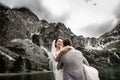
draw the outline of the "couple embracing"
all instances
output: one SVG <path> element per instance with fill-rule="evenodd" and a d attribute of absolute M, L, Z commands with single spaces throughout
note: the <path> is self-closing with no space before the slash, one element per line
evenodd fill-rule
<path fill-rule="evenodd" d="M 67 38 L 68 39 L 63 40 L 61 39 L 57 39 L 53 41 L 52 46 L 51 52 L 54 60 L 52 63 L 52 67 L 55 77 L 56 80 L 99 80 L 98 73 L 98 71 L 94 68 L 90 66 L 89 65 L 86 59 L 82 54 L 81 52 L 72 47 L 72 42 L 71 40 Z"/>

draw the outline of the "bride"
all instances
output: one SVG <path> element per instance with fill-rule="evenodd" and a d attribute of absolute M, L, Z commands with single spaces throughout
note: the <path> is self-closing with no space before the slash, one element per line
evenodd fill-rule
<path fill-rule="evenodd" d="M 59 38 L 55 40 L 54 40 L 52 44 L 51 53 L 52 57 L 53 55 L 52 59 L 49 63 L 50 67 L 49 65 L 50 69 L 52 69 L 55 76 L 55 80 L 63 80 L 63 69 L 59 70 L 57 70 L 57 61 L 59 61 L 62 55 L 66 53 L 66 52 L 72 48 L 73 47 L 68 46 L 63 48 L 63 40 Z M 85 80 L 99 80 L 98 72 L 97 69 L 93 68 L 95 67 L 89 66 L 89 64 L 86 59 L 85 56 L 83 61 L 86 62 L 84 64 L 84 68 L 85 78 L 86 76 Z"/>
<path fill-rule="evenodd" d="M 52 68 L 55 78 L 55 80 L 63 80 L 63 69 L 59 70 L 57 70 L 57 65 L 56 58 L 58 55 L 63 46 L 63 40 L 59 38 L 55 40 L 54 40 L 52 44 L 51 53 L 52 57 L 53 55 L 53 60 L 50 61 L 49 66 L 51 70 Z"/>

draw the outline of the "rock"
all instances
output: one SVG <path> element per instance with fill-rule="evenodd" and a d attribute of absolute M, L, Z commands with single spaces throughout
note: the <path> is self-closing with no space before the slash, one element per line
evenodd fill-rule
<path fill-rule="evenodd" d="M 87 59 L 90 64 L 91 65 L 97 68 L 102 68 L 110 66 L 119 66 L 120 62 L 120 37 L 119 35 L 120 31 L 119 22 L 118 22 L 116 27 L 112 30 L 102 35 L 98 38 L 91 38 L 89 37 L 85 38 L 85 37 L 81 35 L 77 36 L 68 28 L 62 23 L 61 22 L 55 23 L 50 23 L 45 20 L 39 20 L 36 15 L 35 15 L 29 10 L 25 8 L 11 9 L 0 4 L 0 49 L 0 53 L 4 53 L 14 59 L 16 60 L 13 62 L 12 62 L 8 59 L 6 59 L 5 55 L 0 55 L 0 60 L 1 64 L 3 64 L 2 68 L 4 68 L 3 71 L 0 67 L 1 72 L 11 71 L 11 69 L 14 71 L 22 71 L 41 70 L 50 70 L 48 62 L 49 62 L 47 53 L 45 50 L 41 49 L 41 46 L 44 46 L 47 51 L 50 52 L 52 41 L 56 39 L 57 38 L 63 38 L 61 39 L 69 38 L 73 41 L 73 45 L 76 49 L 80 50 Z M 12 64 L 12 65 L 9 70 L 8 70 L 3 67 L 7 65 L 5 64 Z M 15 70 L 13 69 L 12 68 L 12 67 L 16 69 Z M 22 67 L 19 66 L 22 65 Z M 26 66 L 29 65 L 31 66 Z"/>

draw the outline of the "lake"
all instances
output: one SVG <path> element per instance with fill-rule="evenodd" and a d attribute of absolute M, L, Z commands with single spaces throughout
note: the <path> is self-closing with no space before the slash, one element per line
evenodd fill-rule
<path fill-rule="evenodd" d="M 41 73 L 37 72 L 39 73 L 26 74 L 22 73 L 24 74 L 13 74 L 7 75 L 9 74 L 5 75 L 0 75 L 0 80 L 55 80 L 54 75 L 52 72 L 41 72 L 43 73 L 39 72 Z"/>
<path fill-rule="evenodd" d="M 53 73 L 51 72 L 44 72 L 46 73 L 42 72 L 44 73 L 29 74 L 25 74 L 11 75 L 3 75 L 1 76 L 0 74 L 0 80 L 55 80 L 54 77 Z M 100 80 L 120 80 L 120 68 L 105 68 L 103 69 L 99 69 L 99 72 Z"/>
<path fill-rule="evenodd" d="M 120 80 L 120 67 L 116 67 L 112 68 L 107 68 L 101 69 L 99 70 L 99 74 L 100 80 Z"/>

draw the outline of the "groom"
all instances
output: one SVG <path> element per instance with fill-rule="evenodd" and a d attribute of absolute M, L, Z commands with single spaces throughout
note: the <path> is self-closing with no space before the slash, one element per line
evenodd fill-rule
<path fill-rule="evenodd" d="M 76 50 L 72 47 L 72 43 L 70 39 L 66 39 L 63 41 L 63 45 L 66 46 L 70 46 L 73 48 L 71 49 L 63 55 L 62 55 L 60 60 L 57 65 L 57 69 L 59 70 L 59 69 L 63 68 L 63 76 L 64 80 L 85 80 L 85 78 L 83 68 L 83 56 L 81 52 L 77 50 Z"/>

